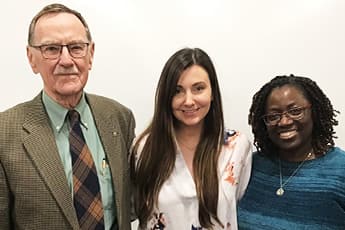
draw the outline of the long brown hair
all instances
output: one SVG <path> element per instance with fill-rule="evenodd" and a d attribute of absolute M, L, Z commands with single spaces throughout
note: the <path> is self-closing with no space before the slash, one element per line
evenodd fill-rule
<path fill-rule="evenodd" d="M 134 193 L 136 202 L 135 208 L 139 219 L 139 224 L 143 229 L 152 214 L 154 208 L 157 204 L 159 192 L 163 184 L 170 176 L 174 168 L 176 157 L 176 148 L 174 138 L 174 129 L 176 121 L 173 115 L 171 104 L 174 95 L 175 95 L 177 83 L 182 72 L 193 65 L 198 65 L 205 69 L 208 74 L 211 85 L 213 98 L 209 112 L 206 116 L 200 140 L 196 150 L 193 162 L 193 172 L 197 195 L 199 203 L 199 219 L 200 223 L 203 228 L 210 228 L 214 225 L 213 220 L 222 225 L 217 215 L 218 195 L 218 174 L 217 170 L 218 160 L 224 136 L 223 132 L 224 126 L 222 103 L 216 72 L 210 57 L 203 50 L 196 48 L 194 49 L 186 48 L 178 51 L 170 57 L 163 69 L 156 89 L 155 100 L 155 108 L 153 118 L 150 124 L 138 138 L 133 150 L 131 162 L 132 173 L 132 177 L 135 187 Z M 145 137 L 146 140 L 136 164 L 135 159 L 140 144 Z"/>

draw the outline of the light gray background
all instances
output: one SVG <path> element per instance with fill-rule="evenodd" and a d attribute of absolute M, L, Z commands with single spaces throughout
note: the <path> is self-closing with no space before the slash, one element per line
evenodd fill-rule
<path fill-rule="evenodd" d="M 336 129 L 339 138 L 335 142 L 344 148 L 345 136 L 345 105 L 343 92 L 345 69 L 345 0 L 339 0 L 176 0 L 172 1 L 156 0 L 109 0 L 105 1 L 83 0 L 71 0 L 61 2 L 81 12 L 88 22 L 95 42 L 95 59 L 86 90 L 95 93 L 116 99 L 132 109 L 136 118 L 138 135 L 148 124 L 152 115 L 155 89 L 163 65 L 174 52 L 183 47 L 199 47 L 205 50 L 214 61 L 221 85 L 226 124 L 230 128 L 237 129 L 252 137 L 250 128 L 247 124 L 247 117 L 252 95 L 267 81 L 276 75 L 289 74 L 308 76 L 314 79 L 329 97 L 333 103 L 334 107 L 343 113 L 338 117 L 340 124 Z M 2 74 L 0 95 L 1 99 L 0 110 L 4 110 L 20 102 L 30 99 L 36 95 L 42 87 L 40 76 L 33 74 L 26 58 L 27 31 L 30 20 L 44 5 L 53 2 L 39 0 L 21 1 L 17 0 L 7 1 L 1 0 L 0 27 L 2 31 L 0 57 Z"/>
<path fill-rule="evenodd" d="M 345 104 L 344 100 L 345 50 L 345 0 L 178 0 L 109 0 L 105 1 L 83 0 L 71 0 L 61 2 L 81 12 L 88 22 L 96 45 L 94 64 L 86 90 L 116 99 L 133 110 L 137 123 L 137 133 L 141 132 L 149 123 L 153 110 L 154 92 L 161 71 L 165 62 L 175 51 L 186 46 L 202 48 L 212 57 L 217 70 L 222 91 L 226 124 L 230 128 L 237 129 L 245 133 L 252 139 L 250 128 L 247 124 L 247 117 L 252 95 L 267 81 L 276 75 L 289 74 L 308 76 L 314 79 L 329 97 L 333 103 L 334 107 L 343 113 L 338 117 L 340 124 L 336 129 L 338 137 L 336 143 L 345 148 Z M 4 110 L 18 103 L 32 98 L 41 90 L 42 84 L 40 77 L 33 74 L 28 63 L 25 50 L 29 23 L 32 17 L 45 5 L 52 1 L 33 0 L 27 1 L 13 0 L 9 1 L 1 0 L 0 26 L 1 30 L 1 50 L 0 54 L 1 70 L 0 110 Z"/>

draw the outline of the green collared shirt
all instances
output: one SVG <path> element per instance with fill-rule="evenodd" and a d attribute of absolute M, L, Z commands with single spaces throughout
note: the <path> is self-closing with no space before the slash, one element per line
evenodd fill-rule
<path fill-rule="evenodd" d="M 108 166 L 104 151 L 90 108 L 85 99 L 85 95 L 84 93 L 78 105 L 74 109 L 79 112 L 81 121 L 81 128 L 86 142 L 91 152 L 96 168 L 99 180 L 104 212 L 104 217 L 105 229 L 111 229 L 116 217 L 116 211 L 114 195 L 110 170 Z M 67 117 L 68 109 L 63 107 L 52 99 L 43 91 L 42 97 L 43 103 L 50 119 L 52 128 L 56 139 L 57 146 L 65 172 L 72 195 L 73 194 L 72 167 L 72 161 L 69 146 L 69 131 L 70 127 Z"/>

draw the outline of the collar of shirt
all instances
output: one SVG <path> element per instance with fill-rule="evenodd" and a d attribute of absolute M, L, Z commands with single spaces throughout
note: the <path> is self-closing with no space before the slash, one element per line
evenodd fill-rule
<path fill-rule="evenodd" d="M 53 127 L 54 127 L 57 132 L 60 132 L 64 124 L 66 117 L 67 114 L 69 110 L 63 107 L 55 101 L 48 95 L 43 91 L 42 96 L 42 100 L 49 117 Z M 84 92 L 80 101 L 74 109 L 80 114 L 81 122 L 82 125 L 87 129 L 88 129 L 88 123 L 91 122 L 90 119 L 87 109 L 88 105 L 86 101 L 85 94 Z"/>

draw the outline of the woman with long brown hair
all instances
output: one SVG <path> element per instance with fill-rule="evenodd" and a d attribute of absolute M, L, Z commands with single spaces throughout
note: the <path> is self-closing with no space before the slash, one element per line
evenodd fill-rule
<path fill-rule="evenodd" d="M 178 51 L 172 55 L 163 68 L 156 91 L 155 102 L 155 110 L 151 124 L 138 138 L 133 148 L 132 161 L 132 172 L 134 185 L 135 209 L 138 216 L 140 229 L 221 229 L 237 229 L 236 205 L 238 200 L 243 194 L 249 179 L 251 164 L 251 145 L 247 138 L 239 132 L 227 130 L 224 126 L 221 96 L 215 69 L 209 56 L 202 50 L 197 48 L 193 49 L 186 48 Z"/>

